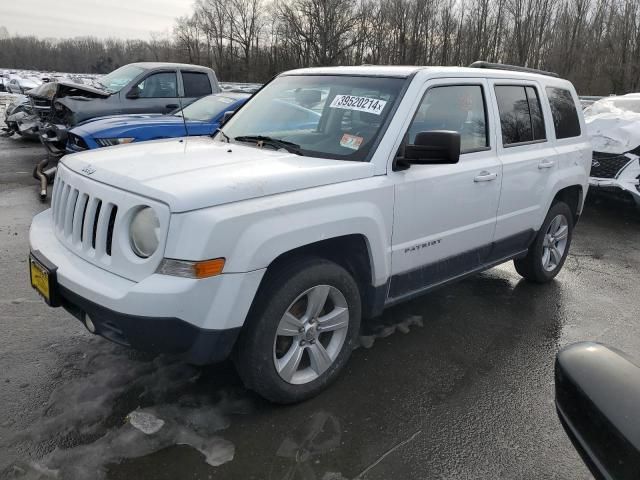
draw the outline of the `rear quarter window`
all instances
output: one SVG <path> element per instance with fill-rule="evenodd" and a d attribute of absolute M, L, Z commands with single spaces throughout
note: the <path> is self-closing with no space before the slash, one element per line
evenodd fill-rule
<path fill-rule="evenodd" d="M 576 137 L 581 135 L 581 131 L 579 119 L 575 103 L 570 91 L 565 89 L 553 87 L 547 87 L 546 90 L 552 113 L 556 137 L 558 139 Z"/>

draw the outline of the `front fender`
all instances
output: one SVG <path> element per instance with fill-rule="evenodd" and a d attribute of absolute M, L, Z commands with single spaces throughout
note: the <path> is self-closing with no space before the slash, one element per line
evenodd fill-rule
<path fill-rule="evenodd" d="M 372 283 L 377 286 L 383 284 L 390 274 L 390 248 L 393 211 L 393 186 L 386 177 L 374 177 L 356 181 L 347 182 L 250 200 L 172 215 L 165 257 L 194 260 L 223 257 L 227 259 L 224 271 L 229 273 L 246 272 L 268 267 L 279 256 L 290 251 L 322 240 L 355 234 L 363 235 L 368 246 L 372 273 Z"/>

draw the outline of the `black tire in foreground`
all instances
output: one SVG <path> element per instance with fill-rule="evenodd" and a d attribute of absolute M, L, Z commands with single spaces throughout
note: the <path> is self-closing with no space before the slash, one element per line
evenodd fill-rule
<path fill-rule="evenodd" d="M 257 295 L 234 351 L 234 360 L 239 373 L 246 386 L 274 403 L 287 404 L 303 401 L 316 395 L 334 381 L 347 362 L 358 339 L 361 315 L 361 301 L 358 287 L 352 276 L 338 264 L 324 259 L 307 257 L 293 260 L 268 273 Z"/>
<path fill-rule="evenodd" d="M 514 260 L 515 269 L 522 276 L 529 281 L 537 283 L 544 283 L 550 281 L 558 274 L 565 262 L 570 247 L 574 225 L 572 211 L 566 203 L 559 201 L 552 205 L 539 231 L 526 256 L 522 258 Z"/>

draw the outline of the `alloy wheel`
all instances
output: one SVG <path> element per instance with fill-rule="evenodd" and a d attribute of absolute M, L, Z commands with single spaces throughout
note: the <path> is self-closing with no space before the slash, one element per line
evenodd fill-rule
<path fill-rule="evenodd" d="M 569 230 L 569 224 L 567 218 L 561 214 L 552 219 L 543 240 L 543 248 L 542 263 L 543 267 L 546 271 L 550 272 L 557 268 L 563 257 L 567 246 Z"/>
<path fill-rule="evenodd" d="M 327 285 L 317 285 L 300 294 L 287 309 L 279 322 L 273 348 L 273 358 L 276 371 L 283 380 L 291 384 L 304 384 L 314 381 L 330 368 L 341 352 L 347 335 L 349 324 L 349 310 L 345 297 L 337 288 Z"/>

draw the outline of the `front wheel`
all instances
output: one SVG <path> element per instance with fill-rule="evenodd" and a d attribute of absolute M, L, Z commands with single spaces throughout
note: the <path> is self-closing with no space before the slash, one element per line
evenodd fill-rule
<path fill-rule="evenodd" d="M 247 386 L 269 400 L 283 404 L 299 402 L 316 395 L 334 380 L 347 362 L 359 333 L 361 307 L 358 287 L 352 276 L 341 266 L 323 259 L 306 259 L 296 261 L 269 274 L 260 290 L 236 348 L 234 356 L 239 373 Z"/>
<path fill-rule="evenodd" d="M 563 202 L 556 202 L 550 209 L 541 228 L 538 233 L 527 254 L 524 258 L 514 260 L 516 271 L 527 280 L 538 283 L 544 283 L 550 281 L 559 273 L 567 257 L 572 238 L 573 228 L 573 215 L 568 205 Z"/>

